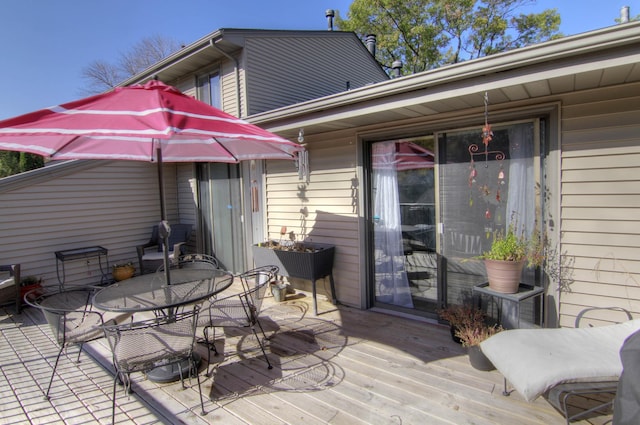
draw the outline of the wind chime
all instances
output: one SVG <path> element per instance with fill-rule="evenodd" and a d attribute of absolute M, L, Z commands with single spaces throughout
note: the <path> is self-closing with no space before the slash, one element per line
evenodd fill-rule
<path fill-rule="evenodd" d="M 295 160 L 295 166 L 297 167 L 299 180 L 302 180 L 307 183 L 309 182 L 309 161 L 308 152 L 305 148 L 303 151 L 299 152 L 297 157 Z M 306 148 L 306 144 L 304 142 L 304 129 L 299 129 L 298 142 L 300 145 Z"/>
<path fill-rule="evenodd" d="M 470 157 L 469 174 L 468 181 L 470 189 L 469 206 L 473 208 L 473 202 L 474 186 L 478 189 L 485 203 L 485 210 L 484 215 L 487 222 L 493 218 L 489 207 L 492 190 L 490 184 L 489 159 L 499 161 L 499 170 L 497 176 L 497 187 L 495 190 L 495 201 L 499 204 L 501 201 L 501 188 L 505 183 L 505 175 L 503 167 L 503 162 L 505 155 L 502 151 L 496 150 L 489 150 L 489 145 L 492 140 L 494 135 L 488 120 L 488 95 L 485 91 L 484 98 L 484 125 L 482 128 L 481 136 L 484 147 L 483 151 L 478 144 L 471 144 L 468 149 Z M 475 157 L 484 156 L 484 166 L 485 172 L 480 176 L 476 164 Z M 481 177 L 484 183 L 478 186 L 478 178 Z M 487 227 L 487 232 L 490 233 L 491 229 Z"/>

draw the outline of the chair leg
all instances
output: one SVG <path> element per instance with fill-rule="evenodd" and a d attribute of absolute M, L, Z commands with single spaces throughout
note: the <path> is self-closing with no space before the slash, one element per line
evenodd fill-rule
<path fill-rule="evenodd" d="M 114 377 L 113 389 L 112 400 L 112 419 L 111 423 L 115 425 L 115 407 L 117 388 L 117 382 L 120 376 L 120 373 L 116 371 Z"/>
<path fill-rule="evenodd" d="M 207 414 L 204 408 L 204 400 L 202 394 L 201 383 L 199 378 L 199 374 L 197 366 L 192 355 L 190 362 L 190 370 L 191 368 L 195 371 L 198 387 L 201 404 L 201 413 L 203 416 Z"/>
<path fill-rule="evenodd" d="M 509 393 L 507 385 L 507 380 L 506 378 L 502 378 L 504 379 L 504 388 L 502 394 L 504 396 L 508 396 L 510 395 L 510 391 Z"/>
<path fill-rule="evenodd" d="M 186 387 L 184 383 L 184 377 L 182 368 L 182 364 L 179 362 L 175 363 L 177 364 L 179 374 L 181 383 L 183 389 L 186 389 Z M 191 365 L 191 361 L 190 359 L 188 366 L 190 367 Z"/>
<path fill-rule="evenodd" d="M 83 345 L 83 343 L 79 343 L 78 346 L 79 346 L 78 355 L 76 361 L 76 363 L 80 363 L 80 356 L 82 351 Z"/>
<path fill-rule="evenodd" d="M 255 329 L 255 326 L 252 326 L 251 328 L 254 334 L 263 353 L 265 360 L 266 361 L 268 365 L 268 369 L 272 369 L 273 368 L 266 353 L 263 343 L 260 339 Z"/>
<path fill-rule="evenodd" d="M 215 330 L 213 335 L 213 339 L 210 343 L 209 337 L 209 333 L 208 331 L 209 327 L 204 327 L 203 332 L 205 339 L 205 343 L 207 347 L 207 371 L 206 376 L 211 377 L 209 368 L 210 362 L 211 352 L 212 348 L 216 356 L 218 355 L 217 348 L 216 350 L 215 343 Z"/>
<path fill-rule="evenodd" d="M 269 339 L 266 335 L 264 330 L 259 320 L 256 317 L 256 323 L 259 327 L 261 331 L 264 338 L 264 340 L 269 340 Z"/>
<path fill-rule="evenodd" d="M 49 394 L 57 367 L 61 355 L 63 350 L 64 350 L 64 346 L 62 346 L 59 351 L 55 361 L 54 365 L 49 384 L 48 385 L 47 389 L 44 396 L 45 400 L 49 400 L 50 399 Z"/>

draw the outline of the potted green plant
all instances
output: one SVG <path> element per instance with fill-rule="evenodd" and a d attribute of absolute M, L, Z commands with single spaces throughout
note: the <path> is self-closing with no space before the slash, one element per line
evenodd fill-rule
<path fill-rule="evenodd" d="M 112 268 L 112 275 L 115 281 L 120 281 L 131 278 L 135 272 L 135 268 L 132 262 L 123 263 L 115 264 Z"/>
<path fill-rule="evenodd" d="M 534 232 L 530 237 L 526 236 L 524 231 L 518 232 L 515 224 L 511 223 L 505 232 L 501 231 L 495 232 L 490 249 L 478 257 L 484 261 L 490 288 L 500 293 L 514 293 L 518 292 L 521 274 L 526 262 L 530 266 L 540 266 L 544 261 L 544 241 L 538 231 Z"/>

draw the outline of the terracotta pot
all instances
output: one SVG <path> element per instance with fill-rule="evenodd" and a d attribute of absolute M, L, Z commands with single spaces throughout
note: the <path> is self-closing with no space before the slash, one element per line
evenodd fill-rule
<path fill-rule="evenodd" d="M 480 345 L 466 347 L 469 358 L 470 363 L 475 369 L 483 371 L 490 371 L 495 370 L 495 366 L 492 363 L 484 354 L 481 350 Z"/>
<path fill-rule="evenodd" d="M 497 292 L 510 294 L 518 292 L 522 271 L 526 260 L 517 261 L 484 260 L 489 284 L 489 288 Z"/>
<path fill-rule="evenodd" d="M 131 278 L 135 272 L 135 268 L 131 266 L 127 267 L 119 267 L 113 268 L 112 273 L 113 277 L 116 281 L 120 281 Z"/>

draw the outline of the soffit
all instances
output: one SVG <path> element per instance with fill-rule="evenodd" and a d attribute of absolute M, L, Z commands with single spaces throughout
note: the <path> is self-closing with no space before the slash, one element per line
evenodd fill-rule
<path fill-rule="evenodd" d="M 295 139 L 301 127 L 309 134 L 374 125 L 410 118 L 425 117 L 484 107 L 484 92 L 488 93 L 492 105 L 558 96 L 573 92 L 636 82 L 640 82 L 640 25 L 630 24 L 563 39 L 418 74 L 323 98 L 249 117 L 249 120 L 285 137 Z"/>

